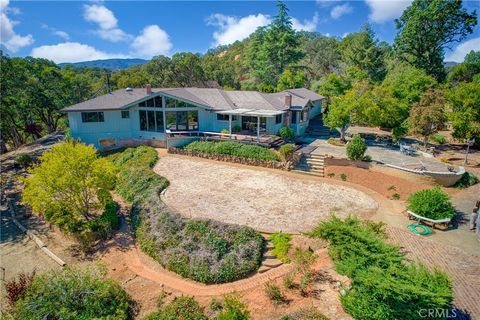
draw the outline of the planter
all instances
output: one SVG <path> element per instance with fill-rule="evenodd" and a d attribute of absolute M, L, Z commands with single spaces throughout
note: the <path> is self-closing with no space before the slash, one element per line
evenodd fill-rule
<path fill-rule="evenodd" d="M 292 161 L 283 162 L 270 160 L 257 159 L 238 157 L 229 155 L 205 153 L 178 148 L 172 147 L 168 148 L 168 153 L 177 154 L 198 157 L 206 159 L 249 165 L 254 166 L 270 168 L 284 170 L 290 170 L 294 165 Z"/>
<path fill-rule="evenodd" d="M 411 211 L 407 211 L 410 220 L 414 220 L 421 221 L 425 223 L 431 224 L 432 228 L 435 228 L 436 224 L 442 226 L 442 229 L 447 229 L 450 223 L 452 218 L 439 219 L 437 220 L 424 217 Z"/>

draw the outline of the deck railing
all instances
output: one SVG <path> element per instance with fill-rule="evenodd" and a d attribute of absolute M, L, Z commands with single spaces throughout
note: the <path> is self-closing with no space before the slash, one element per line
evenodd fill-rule
<path fill-rule="evenodd" d="M 243 143 L 260 144 L 258 145 L 268 146 L 278 138 L 277 136 L 267 134 L 263 134 L 258 137 L 257 136 L 241 134 L 228 134 L 215 132 L 195 131 L 174 131 L 166 130 L 167 141 L 184 139 L 187 138 L 195 138 L 207 140 L 215 140 L 219 141 L 223 140 L 228 141 L 235 141 Z"/>

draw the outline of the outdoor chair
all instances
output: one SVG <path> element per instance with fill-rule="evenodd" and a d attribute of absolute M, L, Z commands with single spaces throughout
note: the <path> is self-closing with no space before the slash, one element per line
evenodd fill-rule
<path fill-rule="evenodd" d="M 415 153 L 415 149 L 409 146 L 404 144 L 400 144 L 400 151 L 404 154 L 409 156 L 413 156 Z"/>

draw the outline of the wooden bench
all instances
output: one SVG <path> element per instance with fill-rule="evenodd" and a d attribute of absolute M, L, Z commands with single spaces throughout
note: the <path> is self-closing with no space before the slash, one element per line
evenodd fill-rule
<path fill-rule="evenodd" d="M 425 222 L 431 224 L 432 228 L 435 228 L 436 225 L 441 225 L 443 229 L 447 229 L 451 221 L 451 218 L 448 218 L 436 220 L 421 216 L 413 212 L 409 211 L 407 211 L 409 219 L 411 220 L 415 220 Z"/>

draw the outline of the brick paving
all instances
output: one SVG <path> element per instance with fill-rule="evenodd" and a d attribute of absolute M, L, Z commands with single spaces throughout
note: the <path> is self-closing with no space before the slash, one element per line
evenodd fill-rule
<path fill-rule="evenodd" d="M 407 258 L 422 262 L 431 267 L 437 267 L 450 275 L 453 282 L 455 296 L 454 303 L 457 308 L 462 310 L 470 315 L 471 319 L 480 319 L 480 256 L 467 253 L 458 248 L 435 242 L 426 238 L 414 235 L 407 231 L 394 227 L 388 226 L 387 231 L 390 236 L 390 241 L 397 243 L 407 252 Z"/>

